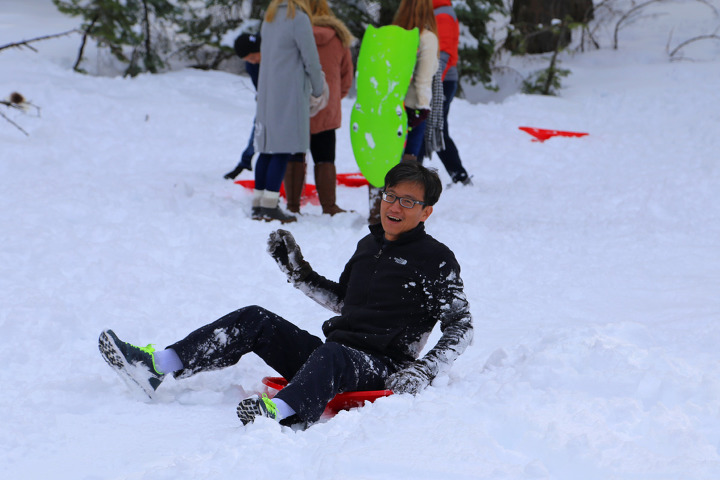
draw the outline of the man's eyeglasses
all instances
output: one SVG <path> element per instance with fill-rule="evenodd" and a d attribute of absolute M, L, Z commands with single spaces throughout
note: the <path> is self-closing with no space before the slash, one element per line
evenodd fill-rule
<path fill-rule="evenodd" d="M 417 204 L 424 206 L 427 204 L 421 201 L 414 200 L 410 198 L 406 197 L 399 197 L 396 195 L 382 190 L 382 200 L 391 204 L 398 200 L 401 206 L 408 209 L 412 209 Z"/>

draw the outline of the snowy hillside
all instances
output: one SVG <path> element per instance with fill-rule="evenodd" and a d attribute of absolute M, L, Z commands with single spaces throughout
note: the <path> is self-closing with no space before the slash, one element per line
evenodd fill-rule
<path fill-rule="evenodd" d="M 475 104 L 456 99 L 450 114 L 450 129 L 475 186 L 447 188 L 426 225 L 429 232 L 452 249 L 459 260 L 475 324 L 475 341 L 450 372 L 416 397 L 396 395 L 339 415 L 304 431 L 292 431 L 268 420 L 242 427 L 234 409 L 245 394 L 261 390 L 261 378 L 275 373 L 251 355 L 230 369 L 163 384 L 153 404 L 135 398 L 97 354 L 97 336 L 108 327 L 132 343 L 164 346 L 241 305 L 260 304 L 316 334 L 330 314 L 292 288 L 265 251 L 266 236 L 279 225 L 249 220 L 250 192 L 221 178 L 236 163 L 250 133 L 255 99 L 249 78 L 220 72 L 182 71 L 132 79 L 80 75 L 70 71 L 80 40 L 73 36 L 34 44 L 37 50 L 0 50 L 0 98 L 17 90 L 41 110 L 24 113 L 0 105 L 0 110 L 29 133 L 29 137 L 0 117 L 0 412 L 0 462 L 3 478 L 30 480 L 126 479 L 175 480 L 268 478 L 313 479 L 573 479 L 720 479 L 720 42 L 712 39 L 688 45 L 682 61 L 669 61 L 665 47 L 672 30 L 672 44 L 719 28 L 719 0 L 659 2 L 621 31 L 618 51 L 610 49 L 612 30 L 600 31 L 604 49 L 563 56 L 562 67 L 572 70 L 559 97 L 511 95 L 501 103 Z M 356 212 L 329 218 L 313 204 L 291 229 L 314 269 L 335 279 L 366 230 L 367 190 L 338 186 L 338 205 Z M 49 0 L 3 0 L 0 10 L 0 45 L 75 27 L 75 21 L 57 13 Z M 533 142 L 519 125 L 589 132 L 589 136 Z M 338 171 L 356 172 L 346 125 L 338 134 Z M 436 157 L 428 163 L 449 179 Z M 343 103 L 346 124 L 352 99 Z"/>

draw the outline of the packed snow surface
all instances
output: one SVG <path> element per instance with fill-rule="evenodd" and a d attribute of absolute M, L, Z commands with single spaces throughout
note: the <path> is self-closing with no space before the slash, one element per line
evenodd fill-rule
<path fill-rule="evenodd" d="M 718 29 L 720 2 L 655 2 L 619 31 L 619 49 L 612 50 L 612 23 L 596 32 L 602 48 L 561 55 L 561 67 L 571 70 L 558 97 L 511 94 L 500 103 L 474 103 L 458 98 L 451 107 L 450 127 L 474 186 L 446 188 L 426 226 L 429 232 L 452 249 L 459 260 L 475 324 L 475 340 L 448 374 L 417 396 L 395 395 L 338 415 L 301 432 L 264 419 L 243 428 L 234 408 L 245 395 L 262 390 L 261 378 L 276 373 L 251 354 L 229 369 L 163 383 L 154 403 L 134 396 L 99 356 L 96 341 L 101 330 L 112 327 L 123 340 L 164 347 L 202 325 L 244 305 L 260 304 L 320 336 L 320 323 L 332 315 L 289 285 L 265 250 L 267 235 L 279 225 L 250 220 L 250 192 L 222 178 L 236 163 L 248 137 L 254 114 L 254 94 L 249 77 L 228 73 L 185 70 L 133 78 L 72 72 L 80 38 L 75 35 L 33 44 L 36 49 L 0 50 L 0 98 L 17 90 L 38 108 L 23 112 L 0 105 L 0 111 L 30 135 L 0 117 L 0 432 L 0 462 L 5 479 L 123 479 L 176 480 L 266 478 L 315 479 L 668 479 L 720 479 L 720 42 L 712 38 L 688 44 L 672 62 L 666 47 Z M 289 227 L 314 269 L 335 280 L 366 230 L 367 189 L 338 186 L 338 205 L 355 212 L 323 217 L 319 206 L 307 204 L 299 222 Z M 78 21 L 58 13 L 49 0 L 3 0 L 0 15 L 0 45 L 74 28 Z M 348 131 L 352 97 L 343 102 L 344 126 L 338 133 L 338 171 L 356 172 Z M 534 142 L 519 126 L 588 132 L 589 136 Z M 108 60 L 90 51 L 86 69 L 98 74 Z M 427 165 L 437 167 L 445 184 L 450 179 L 436 156 Z M 529 67 L 528 60 L 507 58 L 518 71 Z M 547 64 L 540 55 L 532 68 Z M 614 2 L 627 11 L 630 1 Z"/>

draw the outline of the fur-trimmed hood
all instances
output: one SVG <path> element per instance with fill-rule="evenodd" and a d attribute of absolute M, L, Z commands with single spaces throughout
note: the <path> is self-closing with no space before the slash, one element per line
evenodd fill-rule
<path fill-rule="evenodd" d="M 348 48 L 354 42 L 355 38 L 341 20 L 336 17 L 327 15 L 322 15 L 320 16 L 316 16 L 312 18 L 312 22 L 313 26 L 326 27 L 332 28 L 336 33 L 344 48 Z M 320 39 L 323 40 L 328 41 L 332 38 L 325 39 Z"/>

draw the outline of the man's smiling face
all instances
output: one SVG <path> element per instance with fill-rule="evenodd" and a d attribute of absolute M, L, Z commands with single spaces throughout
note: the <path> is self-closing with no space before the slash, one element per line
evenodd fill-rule
<path fill-rule="evenodd" d="M 392 203 L 385 201 L 381 201 L 381 223 L 385 232 L 385 238 L 390 241 L 396 241 L 400 235 L 417 227 L 420 222 L 424 222 L 430 215 L 433 209 L 432 206 L 426 206 L 415 204 L 413 208 L 406 208 L 400 205 L 399 199 L 401 197 L 423 202 L 425 190 L 422 184 L 414 182 L 402 182 L 385 189 L 386 193 L 394 195 L 398 198 Z"/>

